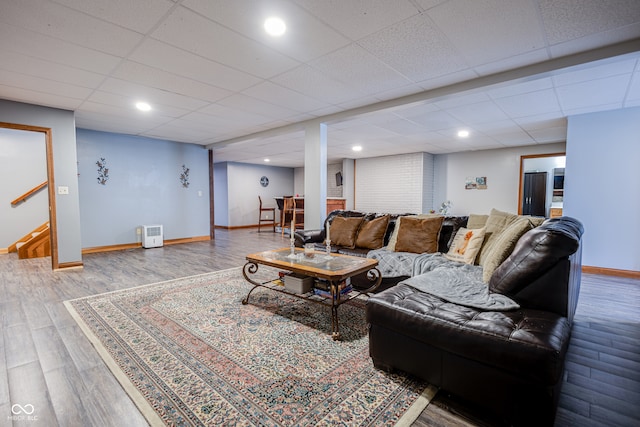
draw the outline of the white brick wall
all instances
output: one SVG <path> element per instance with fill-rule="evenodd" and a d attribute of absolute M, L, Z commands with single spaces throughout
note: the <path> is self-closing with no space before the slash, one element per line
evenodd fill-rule
<path fill-rule="evenodd" d="M 360 211 L 394 213 L 420 213 L 424 211 L 424 207 L 427 206 L 426 212 L 431 208 L 433 193 L 433 156 L 427 153 L 413 153 L 408 154 L 356 160 L 355 169 L 355 209 Z"/>

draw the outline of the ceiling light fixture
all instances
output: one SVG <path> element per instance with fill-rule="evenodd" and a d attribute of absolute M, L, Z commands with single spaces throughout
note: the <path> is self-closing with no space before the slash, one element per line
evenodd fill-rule
<path fill-rule="evenodd" d="M 142 111 L 149 111 L 151 110 L 151 106 L 148 103 L 144 102 L 137 102 L 135 105 L 137 109 L 141 110 Z"/>
<path fill-rule="evenodd" d="M 266 163 L 270 162 L 270 159 L 269 158 L 265 158 L 264 161 L 264 162 L 268 162 Z"/>
<path fill-rule="evenodd" d="M 467 130 L 461 130 L 457 132 L 458 137 L 465 138 L 469 136 L 469 131 Z"/>
<path fill-rule="evenodd" d="M 270 17 L 265 20 L 264 25 L 265 30 L 270 36 L 278 37 L 284 34 L 286 30 L 286 24 L 281 18 L 277 17 Z"/>
<path fill-rule="evenodd" d="M 358 145 L 354 146 L 352 148 L 353 151 L 358 152 L 362 151 L 362 146 Z"/>

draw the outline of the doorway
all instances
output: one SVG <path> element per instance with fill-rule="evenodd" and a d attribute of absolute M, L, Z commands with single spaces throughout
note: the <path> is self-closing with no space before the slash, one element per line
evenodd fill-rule
<path fill-rule="evenodd" d="M 522 215 L 529 215 L 549 217 L 562 215 L 564 193 L 563 186 L 564 171 L 566 160 L 565 152 L 535 155 L 521 155 L 518 213 Z"/>
<path fill-rule="evenodd" d="M 26 125 L 0 122 L 0 132 L 11 132 L 15 135 L 24 132 L 33 132 L 41 135 L 44 143 L 44 151 L 46 174 L 46 189 L 47 199 L 44 203 L 47 212 L 43 217 L 48 219 L 49 227 L 49 238 L 52 269 L 58 269 L 59 265 L 58 258 L 57 238 L 56 215 L 56 206 L 55 202 L 52 139 L 52 133 L 50 128 L 41 127 Z M 11 177 L 3 177 L 4 182 L 15 182 L 20 180 L 20 175 Z M 16 187 L 12 191 L 16 191 L 16 195 L 21 197 L 30 192 L 25 193 L 21 196 L 23 189 Z M 32 229 L 20 230 L 26 232 Z M 15 204 L 19 206 L 19 202 Z"/>

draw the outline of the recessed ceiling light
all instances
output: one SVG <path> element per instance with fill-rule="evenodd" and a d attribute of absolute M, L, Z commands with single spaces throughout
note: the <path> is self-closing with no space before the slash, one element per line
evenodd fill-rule
<path fill-rule="evenodd" d="M 469 136 L 469 131 L 467 130 L 461 130 L 457 132 L 458 137 L 465 138 Z"/>
<path fill-rule="evenodd" d="M 148 103 L 144 102 L 137 102 L 135 105 L 137 109 L 141 110 L 142 111 L 149 111 L 151 110 L 151 106 Z"/>
<path fill-rule="evenodd" d="M 268 162 L 266 163 L 270 162 L 270 159 L 269 158 L 265 158 L 264 161 L 264 162 Z"/>
<path fill-rule="evenodd" d="M 270 36 L 278 37 L 284 34 L 286 30 L 286 24 L 281 18 L 277 17 L 270 17 L 265 20 L 264 25 L 265 30 Z"/>
<path fill-rule="evenodd" d="M 362 151 L 362 146 L 358 145 L 354 146 L 352 148 L 353 151 L 358 152 Z"/>

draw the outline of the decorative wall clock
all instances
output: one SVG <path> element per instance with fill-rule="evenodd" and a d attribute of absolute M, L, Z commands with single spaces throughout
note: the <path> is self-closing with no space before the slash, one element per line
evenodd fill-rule
<path fill-rule="evenodd" d="M 268 177 L 264 176 L 263 175 L 260 179 L 260 182 L 261 186 L 266 187 L 269 185 L 269 181 Z"/>

